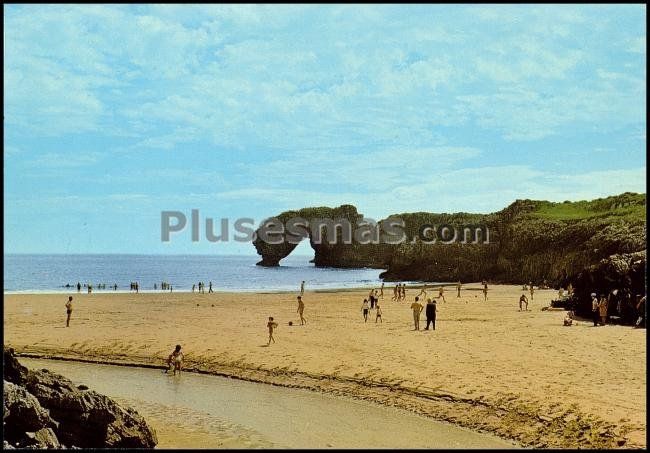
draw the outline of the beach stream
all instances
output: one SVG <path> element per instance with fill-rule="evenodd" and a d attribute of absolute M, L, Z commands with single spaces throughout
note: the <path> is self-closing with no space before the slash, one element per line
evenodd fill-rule
<path fill-rule="evenodd" d="M 488 434 L 478 433 L 427 418 L 402 410 L 361 401 L 298 389 L 292 389 L 203 374 L 190 373 L 174 376 L 157 369 L 153 369 L 27 358 L 23 357 L 20 362 L 32 369 L 45 369 L 64 375 L 78 385 L 83 384 L 137 410 L 157 432 L 159 448 L 514 448 L 513 444 Z"/>

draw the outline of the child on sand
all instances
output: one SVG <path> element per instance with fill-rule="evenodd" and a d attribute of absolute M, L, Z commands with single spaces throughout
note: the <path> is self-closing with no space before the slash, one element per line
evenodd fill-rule
<path fill-rule="evenodd" d="M 269 321 L 268 321 L 267 325 L 269 332 L 269 340 L 267 345 L 271 345 L 270 344 L 272 340 L 274 344 L 276 342 L 275 341 L 273 337 L 273 333 L 274 329 L 278 327 L 278 323 L 274 322 L 274 318 L 273 317 L 269 317 Z"/>
<path fill-rule="evenodd" d="M 382 316 L 382 311 L 380 306 L 378 302 L 376 305 L 376 324 L 378 319 L 379 320 L 383 323 Z"/>
<path fill-rule="evenodd" d="M 298 313 L 299 313 L 301 322 L 301 325 L 304 325 L 306 323 L 306 319 L 303 317 L 304 307 L 304 303 L 301 296 L 297 296 L 298 304 L 297 314 Z"/>
<path fill-rule="evenodd" d="M 167 373 L 173 367 L 173 374 L 176 375 L 176 371 L 181 372 L 182 368 L 183 354 L 181 351 L 181 345 L 176 345 L 175 349 L 169 356 L 167 362 L 168 368 L 165 372 Z"/>
<path fill-rule="evenodd" d="M 367 299 L 364 299 L 362 306 L 362 310 L 364 318 L 364 322 L 367 322 L 368 317 L 369 307 Z"/>
<path fill-rule="evenodd" d="M 66 308 L 67 317 L 66 322 L 66 327 L 69 327 L 70 317 L 71 319 L 72 307 L 72 303 L 73 297 L 71 296 L 69 296 L 68 302 L 65 304 Z"/>

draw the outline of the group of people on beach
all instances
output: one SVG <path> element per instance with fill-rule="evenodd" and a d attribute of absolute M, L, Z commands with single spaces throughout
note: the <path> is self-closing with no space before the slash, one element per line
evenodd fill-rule
<path fill-rule="evenodd" d="M 205 284 L 202 282 L 198 282 L 198 293 L 205 294 Z M 209 281 L 209 286 L 208 293 L 213 293 L 212 283 L 213 282 Z M 197 288 L 197 285 L 193 284 L 192 287 L 192 292 L 194 293 Z"/>
<path fill-rule="evenodd" d="M 88 283 L 84 283 L 83 288 L 87 288 L 87 290 L 88 294 L 93 293 L 92 292 L 94 288 L 93 284 Z M 104 283 L 98 283 L 97 285 L 97 289 L 106 289 L 106 284 Z M 79 281 L 76 285 L 77 292 L 80 293 L 82 288 L 82 284 Z M 115 284 L 108 287 L 111 288 L 115 290 L 117 290 L 117 284 Z M 67 288 L 71 287 L 71 285 L 66 283 L 65 287 Z"/>

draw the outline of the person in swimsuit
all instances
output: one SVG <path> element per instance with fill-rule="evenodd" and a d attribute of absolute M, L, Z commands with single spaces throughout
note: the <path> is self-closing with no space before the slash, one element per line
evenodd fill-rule
<path fill-rule="evenodd" d="M 376 324 L 379 319 L 383 324 L 382 314 L 382 311 L 380 306 L 378 302 L 377 301 L 376 308 Z"/>
<path fill-rule="evenodd" d="M 419 297 L 423 295 L 426 300 L 427 292 L 426 290 L 427 286 L 428 285 L 424 284 L 420 292 L 417 296 L 418 297 Z"/>
<path fill-rule="evenodd" d="M 297 314 L 298 313 L 299 313 L 301 322 L 301 325 L 304 325 L 306 323 L 306 319 L 303 317 L 304 307 L 304 303 L 301 296 L 297 296 L 298 304 Z"/>
<path fill-rule="evenodd" d="M 488 285 L 486 281 L 483 281 L 483 287 L 484 285 L 483 291 L 484 297 L 484 301 L 487 301 L 488 287 Z"/>
<path fill-rule="evenodd" d="M 444 287 L 441 286 L 439 289 L 439 298 L 442 298 L 443 302 L 446 302 L 444 295 Z"/>
<path fill-rule="evenodd" d="M 70 317 L 71 319 L 72 307 L 72 303 L 73 297 L 71 296 L 69 296 L 69 298 L 66 304 L 65 303 L 67 316 L 66 323 L 66 327 L 69 327 Z"/>
<path fill-rule="evenodd" d="M 269 339 L 267 345 L 271 345 L 270 344 L 272 340 L 274 344 L 275 342 L 273 335 L 274 329 L 278 327 L 278 323 L 274 322 L 274 318 L 270 316 L 267 325 L 269 333 Z"/>
<path fill-rule="evenodd" d="M 362 306 L 362 310 L 364 318 L 364 322 L 367 322 L 368 317 L 369 307 L 367 299 L 364 299 Z"/>
<path fill-rule="evenodd" d="M 459 281 L 456 286 L 457 288 L 457 297 L 460 298 L 461 296 L 461 282 Z"/>
<path fill-rule="evenodd" d="M 415 302 L 412 304 L 410 308 L 411 308 L 413 312 L 414 324 L 414 330 L 419 330 L 419 324 L 420 314 L 423 308 L 423 307 L 419 302 L 419 297 L 415 296 Z"/>
<path fill-rule="evenodd" d="M 182 364 L 184 356 L 181 350 L 181 345 L 176 345 L 175 349 L 169 356 L 167 362 L 168 368 L 167 372 L 173 368 L 173 374 L 176 375 L 176 371 L 178 371 L 180 375 L 182 368 Z"/>
<path fill-rule="evenodd" d="M 381 299 L 383 299 L 384 293 L 384 282 L 382 282 L 380 289 L 380 295 Z"/>
<path fill-rule="evenodd" d="M 304 295 L 304 289 L 305 281 L 302 281 L 301 283 L 300 290 L 300 294 L 301 296 Z"/>
<path fill-rule="evenodd" d="M 526 294 L 522 294 L 519 300 L 519 311 L 522 311 L 523 304 L 525 304 L 525 311 L 528 311 L 528 301 L 525 295 Z"/>

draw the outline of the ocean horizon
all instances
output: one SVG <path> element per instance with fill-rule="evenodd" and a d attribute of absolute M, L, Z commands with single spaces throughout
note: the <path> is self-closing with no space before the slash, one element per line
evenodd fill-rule
<path fill-rule="evenodd" d="M 81 292 L 87 292 L 86 285 L 93 284 L 93 293 L 130 292 L 130 282 L 138 282 L 140 292 L 160 292 L 161 282 L 170 283 L 174 292 L 192 292 L 192 284 L 205 283 L 207 292 L 210 280 L 214 291 L 298 291 L 303 279 L 307 291 L 317 289 L 337 289 L 380 286 L 382 282 L 379 276 L 383 269 L 365 269 L 317 268 L 310 261 L 314 256 L 302 255 L 291 255 L 282 260 L 279 267 L 264 267 L 255 265 L 262 258 L 257 255 L 139 254 L 4 254 L 4 293 L 62 293 L 77 292 L 76 283 L 82 284 Z M 105 285 L 106 289 L 98 289 L 99 284 Z M 117 290 L 112 289 L 117 283 Z"/>

